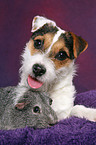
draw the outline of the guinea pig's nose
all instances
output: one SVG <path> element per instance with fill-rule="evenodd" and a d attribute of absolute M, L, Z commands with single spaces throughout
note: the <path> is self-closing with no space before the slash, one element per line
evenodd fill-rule
<path fill-rule="evenodd" d="M 55 124 L 50 124 L 48 125 L 52 126 L 57 123 L 53 123 Z"/>
<path fill-rule="evenodd" d="M 50 127 L 56 124 L 57 124 L 58 120 L 57 115 L 55 113 L 54 111 L 54 114 L 51 115 L 50 113 L 49 125 Z"/>
<path fill-rule="evenodd" d="M 35 77 L 44 75 L 46 73 L 46 69 L 43 65 L 39 64 L 34 64 L 33 67 L 33 72 L 35 76 Z"/>

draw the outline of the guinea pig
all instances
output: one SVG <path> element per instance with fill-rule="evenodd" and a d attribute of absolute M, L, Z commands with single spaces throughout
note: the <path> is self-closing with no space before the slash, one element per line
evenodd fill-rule
<path fill-rule="evenodd" d="M 50 127 L 56 123 L 58 119 L 57 118 L 56 114 L 52 109 L 50 105 L 52 104 L 52 101 L 46 93 L 42 92 L 35 91 L 29 90 L 22 96 L 20 98 L 17 104 L 14 107 L 14 102 L 13 104 L 14 99 L 13 99 L 15 94 L 14 91 L 15 87 L 8 87 L 5 89 L 0 89 L 0 113 L 1 111 L 0 118 L 0 129 L 8 130 L 10 129 L 23 128 L 26 126 L 37 128 L 43 128 Z M 6 90 L 6 94 L 5 92 Z M 5 97 L 4 95 L 5 93 Z"/>

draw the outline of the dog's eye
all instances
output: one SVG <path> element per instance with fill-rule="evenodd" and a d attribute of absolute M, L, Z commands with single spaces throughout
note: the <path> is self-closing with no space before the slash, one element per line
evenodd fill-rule
<path fill-rule="evenodd" d="M 40 113 L 40 108 L 37 106 L 36 105 L 33 109 L 33 112 L 36 113 Z"/>
<path fill-rule="evenodd" d="M 67 59 L 65 58 L 69 58 L 68 57 L 65 51 L 60 51 L 60 52 L 56 54 L 55 58 L 61 61 Z"/>
<path fill-rule="evenodd" d="M 37 49 L 41 49 L 44 43 L 44 41 L 39 39 L 35 40 L 34 41 L 34 47 Z"/>

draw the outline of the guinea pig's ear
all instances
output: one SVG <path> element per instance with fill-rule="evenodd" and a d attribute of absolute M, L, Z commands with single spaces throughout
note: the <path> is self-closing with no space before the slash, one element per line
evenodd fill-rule
<path fill-rule="evenodd" d="M 15 106 L 15 109 L 22 110 L 29 104 L 30 104 L 30 101 L 26 100 L 28 101 L 24 100 L 19 101 Z"/>
<path fill-rule="evenodd" d="M 42 16 L 35 16 L 32 22 L 32 28 L 31 32 L 34 32 L 41 28 L 42 26 L 46 24 L 50 24 L 54 26 L 56 26 L 56 23 L 53 21 Z"/>

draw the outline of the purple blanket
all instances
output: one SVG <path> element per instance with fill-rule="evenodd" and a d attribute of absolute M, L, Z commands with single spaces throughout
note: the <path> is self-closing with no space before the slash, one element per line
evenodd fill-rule
<path fill-rule="evenodd" d="M 34 130 L 33 128 L 27 127 L 22 129 L 10 130 L 6 131 L 2 130 L 0 132 L 0 145 L 62 145 L 60 144 L 67 145 L 96 145 L 96 123 L 94 122 L 89 121 L 85 119 L 82 119 L 74 117 L 69 117 L 71 118 L 67 119 L 61 121 L 52 127 L 50 128 L 42 129 L 38 129 Z M 95 107 L 96 109 L 96 91 L 94 90 L 92 91 L 87 92 L 79 94 L 78 94 L 75 100 L 75 104 L 83 104 L 88 107 Z"/>

